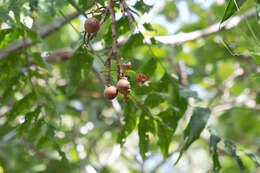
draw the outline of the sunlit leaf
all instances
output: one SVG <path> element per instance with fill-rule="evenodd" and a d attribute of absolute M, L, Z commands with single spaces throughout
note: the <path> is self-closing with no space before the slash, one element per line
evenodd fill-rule
<path fill-rule="evenodd" d="M 245 150 L 242 151 L 253 161 L 259 166 L 260 166 L 260 160 L 259 156 L 258 156 L 255 154 L 249 151 Z"/>
<path fill-rule="evenodd" d="M 219 162 L 218 146 L 217 147 L 218 143 L 222 140 L 221 139 L 220 137 L 216 135 L 211 132 L 210 139 L 210 151 L 212 156 L 213 164 L 213 169 L 214 173 L 218 173 L 220 171 L 221 167 L 220 160 Z"/>
<path fill-rule="evenodd" d="M 236 144 L 233 142 L 229 140 L 225 140 L 225 142 L 224 140 L 225 146 L 231 154 L 232 157 L 234 158 L 241 169 L 245 169 L 244 163 L 243 162 L 240 157 L 240 156 L 237 155 L 237 151 Z"/>
<path fill-rule="evenodd" d="M 125 110 L 124 108 L 125 116 L 125 123 L 123 127 L 122 128 L 121 132 L 119 134 L 118 138 L 118 142 L 122 145 L 125 141 L 127 136 L 129 136 L 131 132 L 135 129 L 137 121 L 137 114 L 136 116 L 137 111 L 135 106 L 132 101 L 133 100 L 129 100 L 127 104 Z"/>
<path fill-rule="evenodd" d="M 238 11 L 243 4 L 246 0 L 229 0 L 228 4 L 225 11 L 224 15 L 221 21 L 221 23 L 228 19 L 229 18 L 237 11 Z"/>
<path fill-rule="evenodd" d="M 140 153 L 142 157 L 143 161 L 144 160 L 146 159 L 149 146 L 149 137 L 148 133 L 150 132 L 154 132 L 154 123 L 152 119 L 143 112 L 140 118 L 138 126 L 139 144 Z"/>
<path fill-rule="evenodd" d="M 210 114 L 210 110 L 208 108 L 204 108 L 199 107 L 195 108 L 193 115 L 192 115 L 189 123 L 185 129 L 184 134 L 186 139 L 184 144 L 181 150 L 178 158 L 175 164 L 177 164 L 179 160 L 182 156 L 183 152 L 187 150 L 192 143 L 199 138 L 201 133 L 205 127 L 209 118 Z"/>

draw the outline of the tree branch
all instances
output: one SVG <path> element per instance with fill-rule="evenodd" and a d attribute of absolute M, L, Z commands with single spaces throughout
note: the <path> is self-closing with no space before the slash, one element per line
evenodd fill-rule
<path fill-rule="evenodd" d="M 111 27 L 113 40 L 112 47 L 112 53 L 116 61 L 117 71 L 117 81 L 119 81 L 120 77 L 120 64 L 118 56 L 118 52 L 117 51 L 118 45 L 116 29 L 116 24 L 115 13 L 114 4 L 113 0 L 109 0 L 109 5 L 108 5 L 111 16 Z"/>
<path fill-rule="evenodd" d="M 80 15 L 80 13 L 78 12 L 74 12 L 64 17 L 63 17 L 52 22 L 44 26 L 42 26 L 38 33 L 41 38 L 45 38 L 49 35 L 57 31 L 66 24 L 72 20 Z M 24 39 L 19 41 L 14 45 L 13 45 L 1 50 L 0 53 L 0 59 L 4 56 L 6 56 L 12 53 L 31 46 L 35 44 L 30 38 L 24 38 Z"/>
<path fill-rule="evenodd" d="M 249 109 L 257 111 L 260 111 L 260 104 L 257 104 L 253 107 L 245 106 L 247 105 L 242 106 L 235 103 L 225 103 L 223 104 L 217 105 L 212 108 L 212 112 L 213 114 L 218 113 L 229 110 L 233 108 L 242 108 Z"/>
<path fill-rule="evenodd" d="M 178 45 L 186 42 L 195 40 L 202 37 L 208 36 L 221 31 L 225 30 L 229 30 L 237 26 L 242 22 L 247 19 L 249 19 L 255 16 L 256 16 L 256 10 L 257 9 L 253 8 L 241 15 L 236 16 L 232 17 L 228 20 L 220 24 L 220 22 L 214 24 L 204 29 L 198 30 L 192 32 L 184 33 L 179 33 L 175 35 L 161 36 L 159 36 L 155 37 L 156 40 L 164 44 L 169 45 Z"/>
<path fill-rule="evenodd" d="M 255 8 L 254 8 L 241 15 L 239 15 L 232 17 L 228 20 L 222 24 L 218 23 L 212 25 L 204 29 L 199 30 L 186 33 L 180 33 L 175 35 L 163 36 L 159 36 L 155 37 L 156 40 L 164 44 L 169 45 L 176 45 L 195 40 L 202 37 L 205 37 L 224 30 L 228 30 L 233 28 L 237 26 L 245 20 L 253 17 L 257 14 Z M 40 31 L 40 35 L 44 38 L 53 33 L 59 29 L 64 25 L 69 22 L 80 14 L 77 12 L 71 14 L 64 18 L 58 19 L 51 23 L 43 27 Z M 18 51 L 24 48 L 34 45 L 36 43 L 33 43 L 31 39 L 25 37 L 24 41 L 20 41 L 14 45 L 1 50 L 0 53 L 0 59 L 4 56 L 6 56 L 13 52 Z M 100 41 L 98 42 L 93 45 L 95 51 L 102 50 L 103 48 Z M 123 37 L 125 38 L 119 38 L 119 45 L 126 42 L 127 38 Z M 242 60 L 247 60 L 248 57 L 238 57 Z"/>

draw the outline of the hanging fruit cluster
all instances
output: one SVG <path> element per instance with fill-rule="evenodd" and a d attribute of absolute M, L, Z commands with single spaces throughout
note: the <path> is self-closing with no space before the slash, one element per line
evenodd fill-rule
<path fill-rule="evenodd" d="M 120 3 L 122 14 L 128 16 L 129 24 L 133 30 L 133 18 L 131 13 L 136 13 L 131 9 L 126 4 L 125 0 L 109 0 L 107 6 L 99 7 L 91 12 L 89 13 L 93 15 L 95 13 L 102 13 L 103 15 L 101 21 L 93 17 L 90 18 L 85 21 L 85 30 L 83 42 L 87 47 L 91 39 L 95 38 L 100 27 L 105 21 L 108 15 L 110 14 L 111 20 L 111 26 L 113 42 L 112 45 L 112 49 L 107 58 L 104 65 L 108 68 L 108 72 L 105 85 L 104 96 L 106 99 L 111 100 L 117 97 L 118 92 L 124 95 L 124 102 L 127 102 L 131 87 L 129 80 L 129 76 L 124 73 L 131 68 L 131 61 L 123 65 L 123 69 L 121 69 L 118 54 L 118 45 L 116 27 L 115 11 L 114 6 L 116 2 Z M 111 80 L 111 62 L 112 56 L 116 63 L 117 81 L 117 85 L 113 86 L 110 84 Z M 138 84 L 142 84 L 148 79 L 141 76 L 136 76 L 136 80 Z"/>

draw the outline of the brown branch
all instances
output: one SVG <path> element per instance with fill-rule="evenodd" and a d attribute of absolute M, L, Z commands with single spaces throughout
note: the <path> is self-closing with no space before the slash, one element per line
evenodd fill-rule
<path fill-rule="evenodd" d="M 66 16 L 65 18 L 63 17 L 52 22 L 51 23 L 41 27 L 41 28 L 38 33 L 41 38 L 45 38 L 49 35 L 57 31 L 58 30 L 66 24 L 75 18 L 79 16 L 80 13 L 76 12 L 75 12 Z M 19 41 L 19 42 L 14 45 L 13 45 L 1 50 L 0 53 L 0 59 L 4 56 L 6 56 L 12 53 L 13 52 L 18 51 L 24 48 L 26 48 L 35 44 L 30 38 L 24 38 L 24 39 Z"/>
<path fill-rule="evenodd" d="M 109 9 L 110 8 L 106 7 L 105 12 L 100 22 L 100 25 L 102 25 L 105 21 L 108 15 Z"/>
<path fill-rule="evenodd" d="M 109 0 L 109 5 L 108 5 L 111 16 L 111 27 L 113 40 L 112 49 L 112 53 L 116 61 L 117 71 L 117 82 L 120 78 L 120 64 L 117 51 L 118 42 L 117 40 L 116 25 L 115 12 L 114 8 L 114 4 L 113 0 Z"/>
<path fill-rule="evenodd" d="M 186 87 L 189 87 L 188 77 L 185 70 L 186 66 L 184 61 L 182 60 L 178 62 L 176 66 L 177 66 L 176 70 L 178 75 L 180 79 L 181 84 Z"/>
<path fill-rule="evenodd" d="M 112 53 L 113 52 L 109 53 L 108 57 L 105 63 L 106 64 L 104 65 L 108 67 L 108 71 L 106 83 L 106 86 L 110 86 L 111 74 L 111 59 Z"/>
<path fill-rule="evenodd" d="M 122 11 L 123 9 L 123 12 L 126 12 L 128 17 L 129 23 L 132 31 L 134 31 L 133 20 L 132 16 L 128 7 L 125 1 L 126 0 L 121 0 L 120 3 L 121 3 L 123 7 Z"/>

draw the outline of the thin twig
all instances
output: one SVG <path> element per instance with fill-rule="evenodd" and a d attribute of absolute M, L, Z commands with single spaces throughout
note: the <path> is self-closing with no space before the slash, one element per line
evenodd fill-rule
<path fill-rule="evenodd" d="M 110 8 L 106 7 L 105 12 L 100 22 L 100 25 L 102 25 L 105 21 L 106 20 L 108 15 L 109 9 Z"/>
<path fill-rule="evenodd" d="M 126 0 L 121 0 L 120 3 L 121 3 L 123 7 L 123 11 L 127 13 L 128 18 L 130 26 L 132 31 L 134 31 L 133 20 L 132 16 L 128 7 L 125 1 Z"/>
<path fill-rule="evenodd" d="M 116 25 L 115 12 L 114 8 L 114 4 L 113 0 L 109 0 L 109 5 L 108 5 L 111 16 L 111 27 L 113 40 L 112 49 L 112 53 L 116 61 L 117 71 L 117 82 L 120 78 L 120 64 L 117 52 L 118 41 L 117 40 Z"/>
<path fill-rule="evenodd" d="M 110 85 L 111 75 L 111 59 L 112 53 L 113 52 L 109 53 L 108 57 L 105 63 L 106 64 L 104 65 L 108 67 L 108 71 L 106 83 L 106 86 L 109 86 Z"/>

